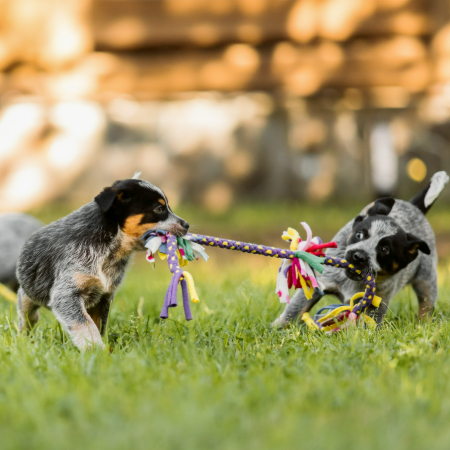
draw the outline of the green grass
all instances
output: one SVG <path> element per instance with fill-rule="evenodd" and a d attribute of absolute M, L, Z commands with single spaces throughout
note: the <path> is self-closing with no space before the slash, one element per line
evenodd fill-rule
<path fill-rule="evenodd" d="M 273 292 L 278 261 L 210 249 L 211 261 L 193 263 L 188 267 L 195 279 L 201 302 L 191 307 L 195 320 L 185 323 L 181 307 L 171 309 L 171 319 L 162 322 L 158 317 L 170 275 L 163 262 L 158 261 L 155 272 L 145 263 L 143 255 L 138 256 L 114 302 L 110 318 L 107 349 L 80 354 L 67 340 L 51 313 L 43 310 L 40 324 L 32 337 L 18 336 L 17 315 L 10 305 L 0 299 L 0 449 L 7 449 L 194 449 L 363 449 L 448 449 L 450 444 L 450 305 L 449 264 L 443 261 L 440 266 L 440 294 L 435 322 L 420 325 L 416 320 L 416 302 L 411 290 L 406 289 L 394 300 L 383 329 L 377 332 L 353 329 L 328 337 L 307 332 L 299 326 L 274 331 L 268 324 L 283 310 Z M 232 213 L 232 219 L 224 219 L 223 234 L 233 237 L 241 233 L 279 243 L 269 219 L 271 212 L 256 207 L 241 217 Z M 329 233 L 350 219 L 353 211 L 345 212 L 336 207 L 322 224 L 325 233 Z M 298 218 L 280 227 L 295 226 L 300 218 L 320 225 L 310 209 L 298 207 Z M 218 219 L 205 215 L 196 221 L 205 224 L 206 233 L 220 229 Z M 281 208 L 275 221 L 288 220 L 288 214 Z"/>

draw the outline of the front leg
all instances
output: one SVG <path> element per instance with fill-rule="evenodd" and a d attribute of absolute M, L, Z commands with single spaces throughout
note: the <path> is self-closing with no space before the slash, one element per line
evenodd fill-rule
<path fill-rule="evenodd" d="M 271 325 L 274 326 L 279 326 L 283 327 L 290 323 L 294 322 L 299 316 L 305 312 L 309 311 L 322 297 L 321 293 L 316 289 L 314 292 L 313 298 L 310 300 L 307 299 L 303 291 L 303 289 L 299 289 L 295 294 L 288 304 L 283 312 Z"/>
<path fill-rule="evenodd" d="M 56 318 L 60 323 L 69 335 L 72 341 L 77 348 L 81 350 L 89 349 L 93 346 L 97 346 L 104 347 L 99 330 L 91 317 L 87 312 L 84 305 L 84 301 L 77 288 L 70 289 L 67 284 L 63 284 L 60 288 L 55 288 L 52 294 L 51 301 L 49 305 Z"/>
<path fill-rule="evenodd" d="M 377 324 L 377 328 L 381 325 L 388 310 L 391 301 L 394 295 L 389 295 L 381 296 L 382 300 L 378 308 L 372 305 L 366 309 L 365 313 L 373 319 L 374 319 Z M 380 295 L 377 292 L 376 295 Z"/>
<path fill-rule="evenodd" d="M 299 288 L 283 312 L 272 324 L 272 326 L 285 326 L 289 323 L 293 322 L 305 312 L 309 312 L 318 301 L 323 297 L 317 288 L 315 291 L 311 300 L 307 299 L 302 289 Z M 339 277 L 345 277 L 340 269 L 337 269 L 333 267 L 325 267 L 324 271 L 319 278 L 319 279 L 324 286 L 324 295 L 333 295 L 337 297 L 339 301 L 344 302 L 345 298 L 340 287 Z"/>

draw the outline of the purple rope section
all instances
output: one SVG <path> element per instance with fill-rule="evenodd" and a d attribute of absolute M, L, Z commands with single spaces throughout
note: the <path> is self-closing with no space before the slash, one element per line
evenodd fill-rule
<path fill-rule="evenodd" d="M 259 254 L 259 255 L 286 259 L 290 259 L 294 258 L 294 251 L 272 247 L 248 243 L 227 239 L 223 239 L 215 237 L 196 234 L 189 234 L 189 240 L 207 246 L 211 246 L 248 253 Z"/>
<path fill-rule="evenodd" d="M 374 280 L 374 277 L 372 273 L 361 273 L 361 271 L 354 268 L 354 266 L 347 261 L 343 259 L 329 256 L 325 256 L 325 265 L 332 266 L 344 269 L 349 270 L 362 276 L 365 283 L 365 290 L 364 295 L 360 301 L 353 307 L 352 313 L 359 315 L 365 309 L 371 305 L 373 300 L 375 296 L 376 288 Z"/>

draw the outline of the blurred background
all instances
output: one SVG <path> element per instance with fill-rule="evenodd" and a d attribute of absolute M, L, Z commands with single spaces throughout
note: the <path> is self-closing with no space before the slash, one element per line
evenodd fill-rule
<path fill-rule="evenodd" d="M 237 225 L 249 204 L 254 205 L 258 220 L 267 213 L 266 223 L 288 219 L 278 205 L 300 208 L 284 228 L 302 219 L 300 205 L 310 203 L 311 216 L 319 216 L 330 207 L 337 213 L 340 205 L 353 205 L 338 223 L 330 216 L 328 223 L 333 232 L 374 197 L 392 194 L 407 199 L 424 186 L 435 171 L 450 169 L 450 0 L 0 0 L 0 211 L 31 211 L 42 216 L 49 205 L 60 205 L 65 212 L 89 201 L 105 186 L 120 178 L 129 178 L 136 171 L 165 190 L 174 208 L 193 205 L 198 216 L 223 217 L 231 212 Z M 441 246 L 450 241 L 447 217 L 437 224 Z M 450 202 L 450 188 L 445 189 L 439 202 L 441 209 Z"/>

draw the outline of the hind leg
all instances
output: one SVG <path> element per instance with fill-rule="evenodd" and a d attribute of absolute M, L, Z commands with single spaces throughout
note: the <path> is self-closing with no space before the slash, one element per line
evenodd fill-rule
<path fill-rule="evenodd" d="M 417 296 L 418 302 L 418 313 L 419 319 L 430 319 L 434 311 L 435 304 L 437 300 L 437 296 L 438 290 L 436 273 L 433 278 L 423 279 L 417 278 L 412 282 L 412 286 Z"/>
<path fill-rule="evenodd" d="M 437 300 L 438 292 L 437 277 L 436 262 L 432 265 L 428 263 L 421 263 L 414 278 L 411 283 L 413 289 L 417 295 L 418 303 L 418 313 L 419 319 L 430 319 L 434 311 L 434 308 Z"/>
<path fill-rule="evenodd" d="M 39 319 L 39 310 L 40 306 L 37 304 L 32 302 L 31 300 L 23 290 L 21 287 L 18 291 L 17 302 L 17 309 L 19 317 L 19 328 L 20 332 L 27 331 L 31 330 L 37 323 Z"/>

